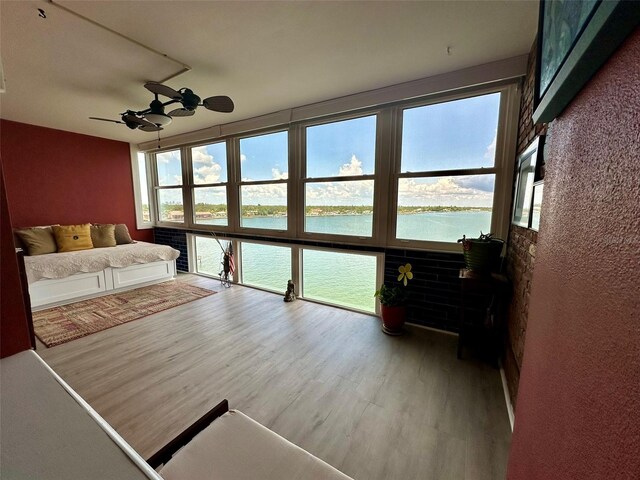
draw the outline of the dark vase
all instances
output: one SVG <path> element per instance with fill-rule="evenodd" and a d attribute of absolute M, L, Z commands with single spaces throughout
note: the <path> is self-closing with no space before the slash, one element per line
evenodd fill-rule
<path fill-rule="evenodd" d="M 402 335 L 406 317 L 406 306 L 389 306 L 381 305 L 382 329 L 384 333 L 391 335 Z"/>

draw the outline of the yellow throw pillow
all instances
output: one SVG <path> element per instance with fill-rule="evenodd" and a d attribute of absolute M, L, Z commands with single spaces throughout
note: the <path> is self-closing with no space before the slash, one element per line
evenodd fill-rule
<path fill-rule="evenodd" d="M 94 248 L 111 247 L 116 247 L 115 225 L 111 224 L 103 224 L 101 225 L 91 225 L 90 230 L 91 236 L 91 240 Z"/>
<path fill-rule="evenodd" d="M 52 227 L 58 248 L 58 252 L 69 252 L 94 248 L 91 239 L 90 226 L 89 222 L 88 224 L 55 226 Z"/>
<path fill-rule="evenodd" d="M 16 236 L 20 239 L 23 247 L 25 247 L 27 255 L 31 256 L 45 254 L 54 253 L 57 251 L 57 247 L 51 227 L 32 227 L 34 228 L 21 229 L 15 231 Z"/>

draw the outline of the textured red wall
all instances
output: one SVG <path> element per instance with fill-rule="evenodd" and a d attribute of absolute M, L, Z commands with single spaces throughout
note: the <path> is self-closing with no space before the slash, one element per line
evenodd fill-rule
<path fill-rule="evenodd" d="M 508 471 L 508 479 L 617 479 L 640 479 L 640 86 L 640 30 L 636 30 L 558 118 L 550 125 L 542 222 L 538 238 L 524 357 Z"/>
<path fill-rule="evenodd" d="M 3 120 L 0 124 L 0 149 L 3 161 L 7 194 L 12 223 L 14 227 L 54 224 L 99 223 L 126 223 L 133 238 L 145 241 L 153 241 L 153 230 L 136 230 L 134 198 L 129 147 L 127 143 Z"/>
<path fill-rule="evenodd" d="M 20 280 L 17 260 L 13 243 L 10 217 L 7 205 L 4 178 L 0 167 L 0 242 L 1 258 L 0 281 L 0 357 L 9 356 L 32 347 L 27 321 L 26 310 Z"/>

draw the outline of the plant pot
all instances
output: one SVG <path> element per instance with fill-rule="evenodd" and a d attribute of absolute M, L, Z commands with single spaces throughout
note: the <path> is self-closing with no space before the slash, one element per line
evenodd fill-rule
<path fill-rule="evenodd" d="M 500 255 L 503 249 L 504 241 L 497 239 L 491 239 L 490 241 L 475 239 L 465 239 L 463 243 L 463 250 L 466 269 L 481 273 L 486 273 L 497 270 L 499 265 Z"/>
<path fill-rule="evenodd" d="M 406 306 L 389 306 L 381 305 L 382 329 L 384 333 L 391 335 L 402 335 L 406 317 Z"/>

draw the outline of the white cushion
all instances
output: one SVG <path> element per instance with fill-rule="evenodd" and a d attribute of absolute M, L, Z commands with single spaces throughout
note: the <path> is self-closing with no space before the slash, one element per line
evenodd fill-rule
<path fill-rule="evenodd" d="M 263 426 L 239 411 L 231 410 L 218 418 L 184 447 L 159 471 L 161 476 L 167 480 L 184 480 L 188 479 L 207 480 L 293 480 L 297 479 L 314 480 L 350 480 L 348 477 L 331 466 Z"/>

